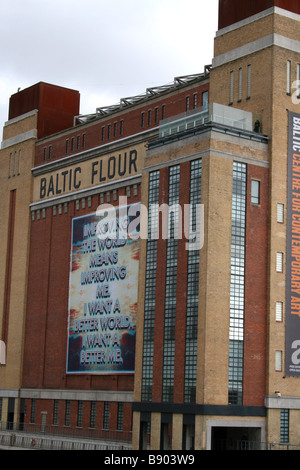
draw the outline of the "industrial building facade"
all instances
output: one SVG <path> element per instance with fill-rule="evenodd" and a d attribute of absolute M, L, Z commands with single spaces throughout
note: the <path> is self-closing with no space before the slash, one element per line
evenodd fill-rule
<path fill-rule="evenodd" d="M 131 445 L 133 449 L 228 449 L 232 443 L 248 446 L 269 443 L 299 445 L 300 410 L 298 384 L 299 281 L 297 225 L 298 171 L 300 115 L 300 6 L 298 1 L 275 1 L 243 2 L 242 9 L 235 0 L 219 1 L 219 21 L 213 61 L 201 74 L 177 77 L 172 84 L 148 89 L 145 94 L 122 99 L 117 105 L 97 109 L 93 115 L 80 116 L 77 91 L 40 83 L 11 97 L 9 119 L 4 128 L 0 154 L 1 176 L 1 223 L 0 324 L 0 421 L 53 429 L 92 430 L 95 436 Z"/>

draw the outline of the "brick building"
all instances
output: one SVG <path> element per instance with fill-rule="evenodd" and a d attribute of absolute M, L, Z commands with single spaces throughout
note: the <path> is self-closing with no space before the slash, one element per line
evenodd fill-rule
<path fill-rule="evenodd" d="M 219 0 L 219 22 L 212 65 L 205 67 L 204 73 L 175 78 L 172 84 L 148 89 L 142 95 L 121 99 L 119 104 L 97 109 L 94 114 L 79 116 L 77 92 L 40 84 L 12 98 L 0 156 L 4 223 L 1 234 L 3 259 L 0 279 L 2 362 L 0 366 L 2 421 L 20 422 L 54 428 L 91 430 L 102 438 L 130 442 L 133 449 L 229 449 L 231 444 L 255 446 L 268 442 L 299 444 L 299 407 L 297 347 L 299 326 L 297 322 L 297 239 L 290 236 L 297 230 L 297 164 L 297 143 L 299 91 L 300 70 L 299 1 L 280 1 L 238 2 L 234 0 Z M 117 213 L 118 228 L 125 221 L 133 221 L 136 207 L 145 208 L 148 231 L 140 223 L 141 237 L 112 245 L 108 234 Z M 26 170 L 16 147 L 22 139 L 31 144 Z M 17 180 L 12 161 L 24 170 L 20 187 L 9 186 Z M 21 238 L 28 243 L 21 243 L 17 226 L 23 222 L 23 213 L 27 213 Z M 168 221 L 168 234 L 162 232 L 164 215 Z M 190 233 L 202 242 L 197 245 L 188 238 Z M 34 116 L 35 122 L 23 129 L 23 125 Z M 159 225 L 159 237 L 150 231 Z M 16 298 L 12 295 L 17 287 L 21 295 Z M 105 203 L 108 212 L 98 213 Z M 55 103 L 50 113 L 48 103 Z"/>

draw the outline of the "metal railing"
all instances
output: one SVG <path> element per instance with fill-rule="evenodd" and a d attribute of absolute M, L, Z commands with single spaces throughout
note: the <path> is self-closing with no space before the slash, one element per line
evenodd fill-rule
<path fill-rule="evenodd" d="M 109 430 L 93 428 L 78 428 L 63 426 L 47 425 L 27 423 L 20 423 L 0 422 L 0 445 L 5 446 L 13 446 L 25 448 L 60 449 L 64 450 L 71 449 L 77 450 L 116 449 L 131 449 L 132 431 L 125 431 Z"/>

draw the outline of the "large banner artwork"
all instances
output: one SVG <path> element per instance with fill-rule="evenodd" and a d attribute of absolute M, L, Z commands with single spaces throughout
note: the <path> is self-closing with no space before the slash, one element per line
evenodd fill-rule
<path fill-rule="evenodd" d="M 137 302 L 138 271 L 139 257 L 139 226 L 136 222 L 140 204 L 134 204 L 127 206 L 115 208 L 111 206 L 99 210 L 93 214 L 73 219 L 71 253 L 69 297 L 68 347 L 67 356 L 67 373 L 103 374 L 118 373 L 134 373 Z"/>
<path fill-rule="evenodd" d="M 286 340 L 285 363 L 285 376 L 296 376 L 300 377 L 300 115 L 295 113 L 289 112 L 289 134 L 288 157 L 287 203 L 287 248 L 286 271 Z"/>

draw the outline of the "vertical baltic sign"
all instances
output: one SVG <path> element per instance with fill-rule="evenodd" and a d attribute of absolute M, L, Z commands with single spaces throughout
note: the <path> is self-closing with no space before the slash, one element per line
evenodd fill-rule
<path fill-rule="evenodd" d="M 288 154 L 287 197 L 287 246 L 286 269 L 286 340 L 285 363 L 285 372 L 286 376 L 300 376 L 300 115 L 295 113 L 289 112 L 288 121 Z"/>

